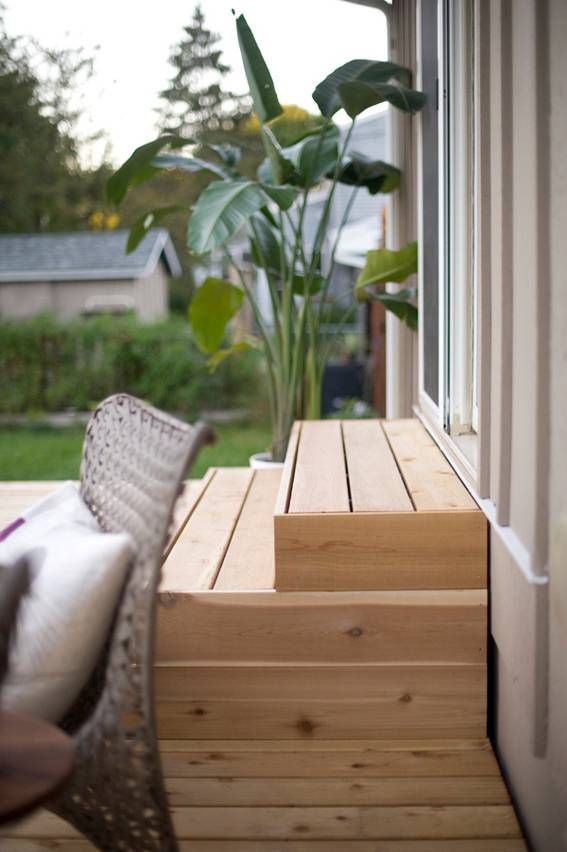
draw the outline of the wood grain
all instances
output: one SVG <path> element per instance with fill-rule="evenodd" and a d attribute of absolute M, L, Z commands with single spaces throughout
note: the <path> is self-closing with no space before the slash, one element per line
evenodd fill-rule
<path fill-rule="evenodd" d="M 481 805 L 510 804 L 509 796 L 502 779 L 497 776 L 412 778 L 303 778 L 237 778 L 231 776 L 215 778 L 168 778 L 166 784 L 171 805 L 219 807 L 232 806 L 275 806 L 410 805 Z"/>
<path fill-rule="evenodd" d="M 450 465 L 420 422 L 416 419 L 381 421 L 384 431 L 389 441 L 417 510 L 438 511 L 478 510 L 476 504 Z"/>
<path fill-rule="evenodd" d="M 483 737 L 486 727 L 486 675 L 484 666 L 391 666 L 339 667 L 243 666 L 239 667 L 157 666 L 155 672 L 155 696 L 158 731 L 161 738 L 283 739 L 288 738 L 365 738 L 377 735 L 395 737 Z"/>
<path fill-rule="evenodd" d="M 381 840 L 378 847 L 376 841 L 342 840 L 338 841 L 330 840 L 275 840 L 203 840 L 195 839 L 178 841 L 180 852 L 497 852 L 527 852 L 527 847 L 521 838 L 489 838 L 468 840 L 457 839 L 443 840 Z M 96 849 L 91 843 L 78 838 L 66 839 L 51 838 L 46 842 L 42 840 L 11 838 L 4 840 L 0 839 L 0 852 L 46 852 L 46 848 L 53 852 L 91 852 Z"/>
<path fill-rule="evenodd" d="M 241 514 L 215 584 L 215 590 L 250 590 L 273 589 L 275 577 L 273 524 L 274 507 L 281 479 L 281 471 L 257 470 L 243 505 Z"/>
<path fill-rule="evenodd" d="M 304 513 L 350 512 L 350 508 L 340 421 L 334 420 L 326 421 L 303 421 L 288 512 L 291 514 Z"/>
<path fill-rule="evenodd" d="M 287 512 L 291 494 L 291 488 L 295 469 L 298 445 L 299 443 L 302 424 L 301 421 L 295 421 L 292 427 L 289 440 L 280 482 L 280 486 L 277 497 L 275 507 L 275 514 L 283 514 Z"/>
<path fill-rule="evenodd" d="M 485 588 L 487 581 L 487 521 L 480 511 L 442 513 L 423 512 L 296 515 L 275 516 L 276 566 L 276 588 L 280 591 L 340 591 L 394 589 L 444 589 Z"/>
<path fill-rule="evenodd" d="M 378 420 L 342 421 L 344 446 L 347 463 L 353 512 L 393 512 L 413 511 L 413 505 L 410 498 L 387 440 Z"/>
<path fill-rule="evenodd" d="M 400 662 L 484 663 L 486 655 L 487 613 L 487 594 L 485 590 L 424 590 L 420 591 L 247 593 L 209 593 L 175 596 L 168 606 L 158 606 L 156 658 L 158 662 L 282 662 L 365 663 Z"/>
<path fill-rule="evenodd" d="M 236 524 L 244 500 L 252 479 L 252 471 L 248 468 L 224 468 L 217 471 L 175 543 L 163 566 L 160 591 L 169 593 L 208 589 L 213 585 Z"/>
<path fill-rule="evenodd" d="M 339 777 L 357 780 L 368 778 L 480 777 L 499 776 L 498 766 L 491 750 L 476 742 L 476 748 L 459 748 L 463 743 L 445 740 L 442 747 L 434 747 L 431 740 L 412 741 L 409 748 L 396 747 L 394 740 L 379 746 L 366 740 L 350 740 L 346 743 L 330 740 L 304 739 L 276 741 L 220 741 L 162 740 L 160 746 L 163 769 L 167 777 L 209 778 L 224 777 L 250 777 L 255 778 L 300 777 L 320 779 Z"/>
<path fill-rule="evenodd" d="M 253 807 L 223 808 L 221 821 L 215 809 L 194 807 L 173 808 L 173 820 L 179 838 L 222 839 L 260 837 L 268 839 L 283 839 L 299 835 L 316 839 L 401 839 L 483 837 L 521 837 L 513 807 L 506 805 L 491 806 L 403 807 L 373 807 L 369 806 L 332 808 L 322 807 Z"/>

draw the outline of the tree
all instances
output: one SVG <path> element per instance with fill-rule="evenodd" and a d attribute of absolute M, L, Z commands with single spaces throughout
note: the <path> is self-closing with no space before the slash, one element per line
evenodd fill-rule
<path fill-rule="evenodd" d="M 72 230 L 86 227 L 90 213 L 102 200 L 104 183 L 109 171 L 109 167 L 85 170 L 81 168 L 77 123 L 80 113 L 72 104 L 72 94 L 92 71 L 92 61 L 79 50 L 46 51 L 36 44 L 9 36 L 5 29 L 0 6 L 0 232 Z"/>
<path fill-rule="evenodd" d="M 165 101 L 159 121 L 160 129 L 193 138 L 197 141 L 216 141 L 228 132 L 233 131 L 244 115 L 248 114 L 243 98 L 222 87 L 224 79 L 231 69 L 222 60 L 222 52 L 219 47 L 220 37 L 205 26 L 205 18 L 200 4 L 196 5 L 190 25 L 184 27 L 184 38 L 173 50 L 169 60 L 174 72 L 167 88 L 160 93 L 160 98 Z"/>

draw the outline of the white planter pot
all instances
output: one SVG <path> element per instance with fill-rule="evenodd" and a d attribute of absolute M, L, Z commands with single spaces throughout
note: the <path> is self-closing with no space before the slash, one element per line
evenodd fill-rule
<path fill-rule="evenodd" d="M 253 469 L 276 469 L 283 468 L 283 462 L 275 462 L 271 460 L 270 454 L 266 452 L 258 453 L 251 456 L 249 460 L 250 467 Z"/>

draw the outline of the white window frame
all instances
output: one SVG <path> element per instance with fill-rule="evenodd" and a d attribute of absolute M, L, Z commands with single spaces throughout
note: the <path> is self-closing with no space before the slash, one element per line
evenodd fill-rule
<path fill-rule="evenodd" d="M 438 205 L 439 217 L 438 238 L 439 256 L 439 375 L 438 404 L 424 391 L 424 354 L 423 321 L 419 331 L 419 381 L 417 413 L 476 492 L 478 483 L 479 366 L 478 327 L 479 322 L 478 239 L 478 150 L 478 86 L 474 39 L 476 16 L 475 0 L 438 0 L 438 142 L 439 182 Z M 423 246 L 423 222 L 427 212 L 427 199 L 422 197 L 422 144 L 419 144 L 419 178 L 418 233 Z M 421 67 L 420 55 L 422 42 L 420 30 L 421 15 L 418 7 L 418 72 Z M 420 298 L 420 317 L 424 315 L 422 270 L 420 266 L 419 288 Z"/>

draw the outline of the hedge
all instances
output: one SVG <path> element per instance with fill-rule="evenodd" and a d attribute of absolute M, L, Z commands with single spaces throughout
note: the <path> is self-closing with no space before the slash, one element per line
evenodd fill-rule
<path fill-rule="evenodd" d="M 187 322 L 182 319 L 173 319 L 153 324 L 142 324 L 134 318 L 100 317 L 61 323 L 49 316 L 41 316 L 25 322 L 0 321 L 0 412 L 14 414 L 68 409 L 88 410 L 108 394 L 124 391 L 139 396 L 163 409 L 194 417 L 204 408 L 228 408 L 255 404 L 264 396 L 258 352 L 249 351 L 226 361 L 211 375 L 206 366 L 207 357 L 200 352 L 192 340 Z"/>

